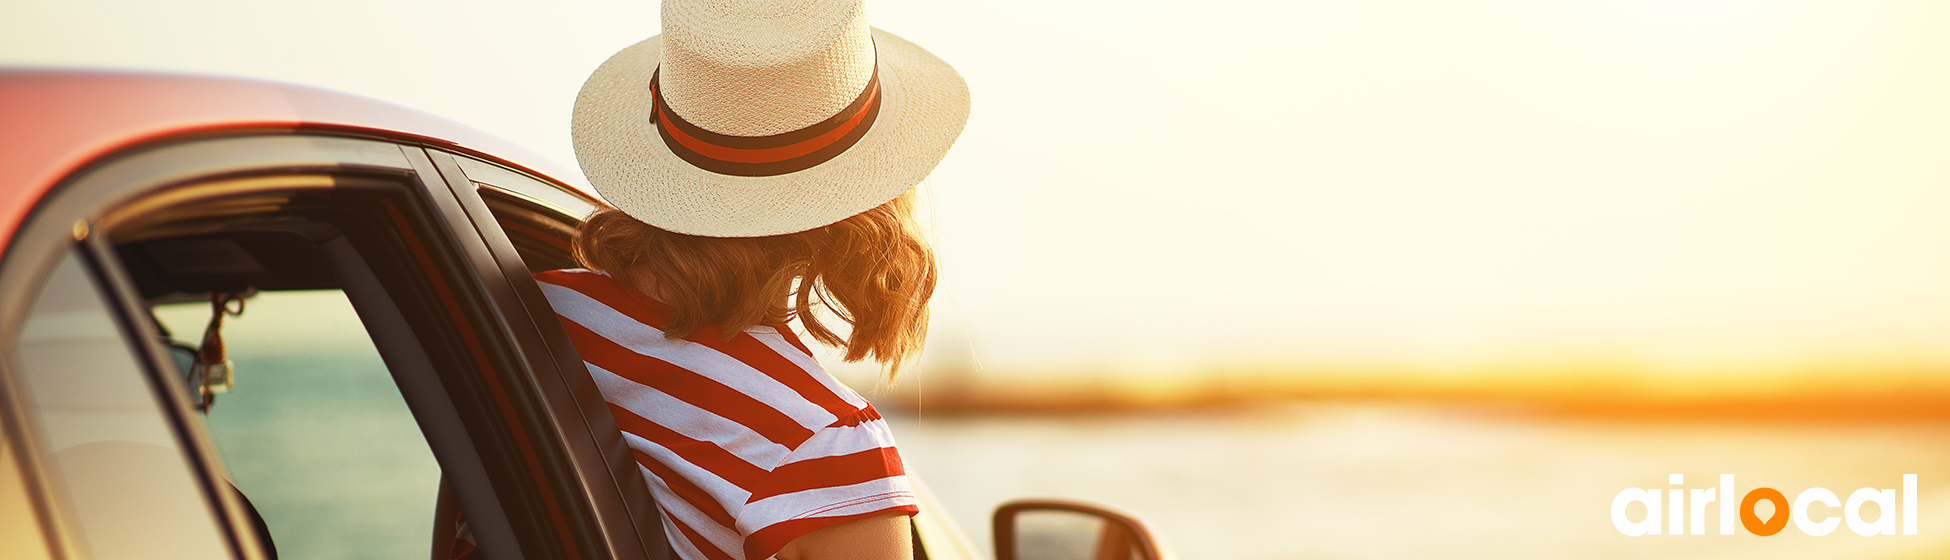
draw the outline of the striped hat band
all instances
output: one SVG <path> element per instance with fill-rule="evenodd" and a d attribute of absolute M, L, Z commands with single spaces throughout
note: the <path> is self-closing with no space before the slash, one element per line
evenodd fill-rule
<path fill-rule="evenodd" d="M 829 118 L 799 129 L 765 136 L 736 136 L 712 132 L 686 120 L 669 106 L 659 85 L 660 72 L 653 72 L 649 85 L 653 105 L 650 118 L 672 153 L 702 170 L 725 175 L 755 177 L 782 175 L 808 169 L 837 157 L 864 137 L 875 121 L 880 109 L 880 83 L 877 65 L 874 73 L 862 90 L 850 104 Z"/>

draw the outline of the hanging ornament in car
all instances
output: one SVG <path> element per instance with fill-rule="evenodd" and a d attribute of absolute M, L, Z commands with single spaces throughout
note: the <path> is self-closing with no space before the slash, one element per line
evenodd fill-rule
<path fill-rule="evenodd" d="M 212 316 L 197 354 L 197 358 L 189 373 L 189 384 L 199 398 L 196 408 L 206 412 L 213 403 L 216 395 L 229 392 L 235 386 L 234 367 L 228 357 L 221 334 L 222 323 L 225 316 L 242 316 L 245 302 L 243 293 L 212 292 Z"/>

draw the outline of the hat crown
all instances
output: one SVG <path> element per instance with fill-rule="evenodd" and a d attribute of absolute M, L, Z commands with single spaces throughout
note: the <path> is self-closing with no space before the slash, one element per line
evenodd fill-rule
<path fill-rule="evenodd" d="M 798 130 L 832 117 L 857 99 L 874 74 L 875 54 L 862 0 L 775 0 L 709 1 L 668 0 L 663 4 L 659 89 L 672 111 L 705 130 L 732 136 L 767 136 Z"/>

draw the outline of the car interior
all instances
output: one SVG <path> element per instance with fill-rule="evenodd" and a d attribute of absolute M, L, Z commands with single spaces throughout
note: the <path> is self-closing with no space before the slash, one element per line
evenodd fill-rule
<path fill-rule="evenodd" d="M 428 411 L 429 403 L 465 403 L 445 396 L 456 374 L 441 365 L 470 362 L 449 324 L 450 310 L 442 309 L 442 275 L 427 264 L 440 256 L 428 249 L 438 232 L 419 231 L 408 218 L 414 203 L 395 180 L 343 175 L 286 175 L 229 178 L 201 187 L 212 192 L 247 184 L 238 196 L 201 197 L 189 203 L 158 202 L 108 233 L 127 279 L 146 305 L 183 383 L 185 397 L 205 418 L 268 557 L 342 556 L 363 545 L 392 549 L 356 551 L 394 557 L 405 546 L 434 558 L 466 558 L 486 531 L 471 531 L 455 504 L 454 484 L 433 459 L 463 452 L 470 436 L 454 423 L 468 411 Z M 483 187 L 482 197 L 530 270 L 536 271 L 575 266 L 568 250 L 574 218 L 516 195 Z M 372 512 L 371 496 L 336 496 L 304 490 L 333 477 L 366 476 L 358 485 L 402 497 L 401 507 Z M 285 358 L 232 363 L 225 348 L 292 349 Z M 399 532 L 403 524 L 412 536 L 348 539 L 344 535 L 372 535 L 377 527 Z M 336 340 L 315 357 L 297 349 L 318 346 Z M 369 500 L 359 508 L 333 500 Z"/>

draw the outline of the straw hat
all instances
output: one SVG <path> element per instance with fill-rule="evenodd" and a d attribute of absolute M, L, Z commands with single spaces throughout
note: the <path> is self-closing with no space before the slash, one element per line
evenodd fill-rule
<path fill-rule="evenodd" d="M 638 220 L 678 233 L 717 237 L 752 237 L 792 233 L 828 225 L 889 201 L 923 181 L 960 134 L 970 109 L 966 84 L 949 65 L 912 43 L 867 25 L 861 0 L 666 0 L 662 7 L 663 32 L 614 54 L 591 75 L 578 94 L 572 125 L 574 148 L 584 173 L 604 199 Z"/>

